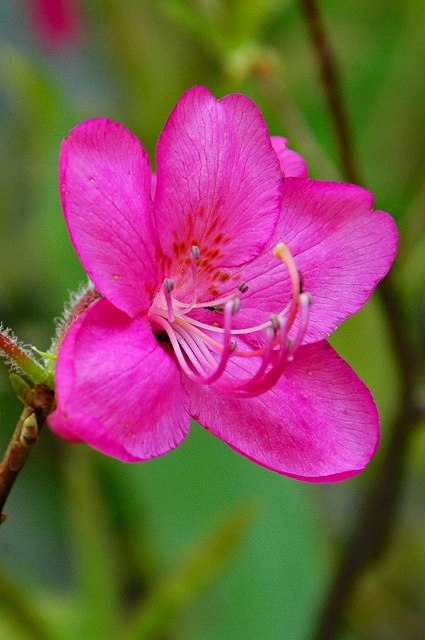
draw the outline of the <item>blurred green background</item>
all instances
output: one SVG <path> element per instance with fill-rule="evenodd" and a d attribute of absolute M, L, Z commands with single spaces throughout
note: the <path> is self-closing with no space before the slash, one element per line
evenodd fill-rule
<path fill-rule="evenodd" d="M 170 640 L 304 640 L 313 638 L 326 592 L 366 491 L 374 486 L 393 417 L 400 402 L 400 372 L 380 300 L 375 296 L 361 313 L 344 324 L 331 341 L 371 388 L 380 410 L 383 432 L 382 447 L 363 475 L 335 487 L 301 484 L 255 466 L 195 424 L 187 441 L 166 457 L 131 466 L 103 457 L 84 446 L 64 444 L 45 429 L 7 502 L 8 521 L 0 529 L 0 637 L 8 640 L 142 638 Z M 80 17 L 76 31 L 54 43 L 41 36 L 31 7 L 46 5 L 42 1 L 2 0 L 0 9 L 0 320 L 26 342 L 46 350 L 64 303 L 84 278 L 63 224 L 57 190 L 57 159 L 60 142 L 72 126 L 87 118 L 105 116 L 119 121 L 139 136 L 153 159 L 155 142 L 172 107 L 188 86 L 205 84 L 217 97 L 236 90 L 248 94 L 261 107 L 272 133 L 288 136 L 291 147 L 305 156 L 316 179 L 342 179 L 332 123 L 320 83 L 317 62 L 298 3 L 293 0 L 74 0 Z M 414 346 L 423 341 L 425 304 L 425 144 L 425 4 L 420 0 L 325 0 L 319 4 L 341 67 L 343 88 L 352 122 L 355 150 L 365 185 L 375 193 L 376 207 L 392 212 L 400 227 L 401 245 L 396 277 Z M 362 575 L 343 615 L 342 640 L 425 638 L 425 436 L 419 427 L 412 438 L 401 503 L 387 554 Z M 5 449 L 21 409 L 11 390 L 6 367 L 0 368 L 0 445 Z"/>

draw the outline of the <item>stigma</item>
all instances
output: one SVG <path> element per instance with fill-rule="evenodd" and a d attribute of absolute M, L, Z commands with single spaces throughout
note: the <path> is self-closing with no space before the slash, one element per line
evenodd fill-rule
<path fill-rule="evenodd" d="M 289 299 L 289 303 L 278 312 L 270 312 L 263 323 L 243 328 L 236 326 L 235 317 L 244 307 L 244 298 L 251 289 L 248 282 L 242 281 L 224 295 L 201 301 L 198 263 L 201 257 L 200 248 L 194 244 L 191 248 L 186 280 L 182 288 L 185 300 L 179 298 L 179 281 L 169 277 L 165 277 L 148 313 L 148 319 L 155 335 L 162 344 L 166 342 L 182 373 L 195 383 L 212 385 L 223 393 L 238 397 L 248 397 L 262 394 L 274 386 L 302 343 L 307 331 L 313 296 L 303 290 L 302 280 L 289 248 L 282 242 L 275 247 L 273 254 L 281 262 L 289 277 L 290 292 L 277 293 L 276 298 Z M 254 359 L 255 366 L 244 366 L 248 359 Z"/>

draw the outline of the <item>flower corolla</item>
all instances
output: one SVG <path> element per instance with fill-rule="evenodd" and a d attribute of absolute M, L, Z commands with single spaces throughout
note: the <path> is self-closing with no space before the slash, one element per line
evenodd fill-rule
<path fill-rule="evenodd" d="M 50 418 L 51 428 L 62 437 L 83 441 L 109 455 L 125 461 L 149 460 L 178 446 L 187 436 L 191 417 L 244 456 L 271 470 L 303 480 L 327 482 L 349 478 L 362 470 L 375 452 L 379 438 L 378 415 L 369 390 L 325 339 L 345 319 L 364 305 L 379 280 L 387 273 L 396 252 L 397 232 L 391 216 L 372 209 L 372 194 L 357 186 L 308 179 L 305 160 L 287 148 L 286 139 L 270 137 L 261 113 L 249 98 L 235 94 L 216 100 L 204 87 L 194 87 L 181 96 L 157 142 L 155 175 L 142 144 L 123 125 L 104 119 L 89 120 L 75 127 L 63 143 L 60 156 L 60 192 L 65 217 L 76 252 L 100 295 L 74 322 L 60 345 L 56 369 L 57 408 Z"/>

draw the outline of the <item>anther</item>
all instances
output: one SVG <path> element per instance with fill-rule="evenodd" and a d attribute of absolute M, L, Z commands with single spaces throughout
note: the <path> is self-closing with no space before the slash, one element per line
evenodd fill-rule
<path fill-rule="evenodd" d="M 288 337 L 287 340 L 286 351 L 287 349 L 287 361 L 289 362 L 293 362 L 294 358 L 293 345 L 294 347 L 294 341 L 292 340 Z"/>
<path fill-rule="evenodd" d="M 300 295 L 300 299 L 301 301 L 301 297 L 306 300 L 308 307 L 311 307 L 313 303 L 313 296 L 308 292 L 302 292 Z"/>
<path fill-rule="evenodd" d="M 249 287 L 247 283 L 245 282 L 240 282 L 237 287 L 238 289 L 241 293 L 245 293 L 248 291 Z"/>
<path fill-rule="evenodd" d="M 273 327 L 275 334 L 279 330 L 281 325 L 279 316 L 275 314 L 272 314 L 270 317 L 271 326 Z"/>
<path fill-rule="evenodd" d="M 293 360 L 293 356 L 296 351 L 302 343 L 307 332 L 310 309 L 313 299 L 310 293 L 302 293 L 299 297 L 299 321 L 298 332 L 289 348 L 289 355 L 288 359 L 289 361 Z"/>
<path fill-rule="evenodd" d="M 239 298 L 235 298 L 232 303 L 232 315 L 236 315 L 240 309 L 241 303 L 241 302 Z"/>
<path fill-rule="evenodd" d="M 270 325 L 266 325 L 264 328 L 264 335 L 266 342 L 268 342 L 274 339 L 276 332 L 275 328 L 274 328 L 271 323 Z"/>
<path fill-rule="evenodd" d="M 286 262 L 289 253 L 287 245 L 282 242 L 281 242 L 276 245 L 276 246 L 273 251 L 273 254 L 278 258 L 284 262 Z"/>
<path fill-rule="evenodd" d="M 173 290 L 175 285 L 173 280 L 169 278 L 166 278 L 164 282 L 164 291 L 167 293 L 171 293 Z"/>
<path fill-rule="evenodd" d="M 174 282 L 171 278 L 166 278 L 163 285 L 165 297 L 167 305 L 168 315 L 169 320 L 172 324 L 175 320 L 175 315 L 173 306 L 173 302 L 171 294 L 174 288 Z"/>
<path fill-rule="evenodd" d="M 301 273 L 298 269 L 299 286 L 300 292 L 301 293 L 305 292 L 304 291 L 304 278 L 302 272 Z"/>
<path fill-rule="evenodd" d="M 193 245 L 191 249 L 192 257 L 195 261 L 199 260 L 200 256 L 200 250 L 198 246 L 197 245 Z"/>

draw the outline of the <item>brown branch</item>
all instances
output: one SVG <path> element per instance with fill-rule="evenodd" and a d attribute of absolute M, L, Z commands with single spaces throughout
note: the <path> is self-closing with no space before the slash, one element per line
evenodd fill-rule
<path fill-rule="evenodd" d="M 324 90 L 333 119 L 338 142 L 339 152 L 342 166 L 347 179 L 351 183 L 362 184 L 354 161 L 353 148 L 348 116 L 345 107 L 342 95 L 336 60 L 324 28 L 316 0 L 299 0 L 313 46 L 319 58 L 320 72 Z"/>
<path fill-rule="evenodd" d="M 392 531 L 395 523 L 401 496 L 412 427 L 416 422 L 418 417 L 415 405 L 412 405 L 411 399 L 407 399 L 401 406 L 393 422 L 391 435 L 381 462 L 380 469 L 367 494 L 353 530 L 347 542 L 315 630 L 314 640 L 332 640 L 337 639 L 344 624 L 347 609 L 359 578 L 364 571 L 383 557 L 391 540 Z"/>
<path fill-rule="evenodd" d="M 37 440 L 39 432 L 52 408 L 54 396 L 53 391 L 45 385 L 36 385 L 33 390 L 30 398 L 21 415 L 14 433 L 3 458 L 0 464 L 0 523 L 4 521 L 6 516 L 3 512 L 3 508 L 9 494 L 20 471 L 25 463 L 35 441 Z"/>
<path fill-rule="evenodd" d="M 333 640 L 337 638 L 343 624 L 345 613 L 358 579 L 364 570 L 373 564 L 383 556 L 389 543 L 399 504 L 406 467 L 406 460 L 412 433 L 418 421 L 423 415 L 423 407 L 417 406 L 416 391 L 420 381 L 421 360 L 417 346 L 411 344 L 412 333 L 410 319 L 404 315 L 397 288 L 390 275 L 378 289 L 388 325 L 401 376 L 401 404 L 391 426 L 388 441 L 381 457 L 380 468 L 364 499 L 364 503 L 342 556 L 335 576 L 330 588 L 314 638 L 318 640 Z M 338 137 L 339 152 L 346 180 L 359 183 L 359 173 L 355 165 L 348 120 L 340 87 L 335 58 L 322 23 L 316 0 L 299 0 L 301 5 L 313 45 L 318 57 L 323 85 Z"/>

